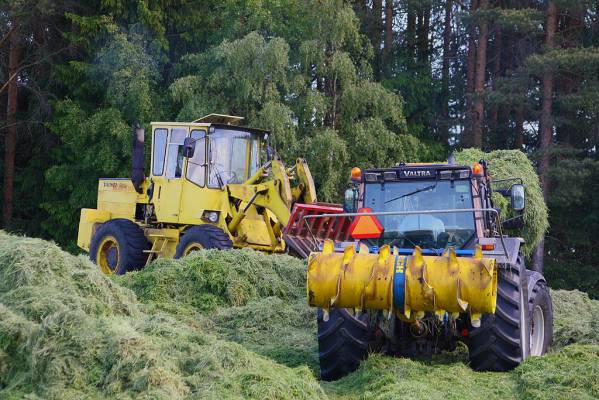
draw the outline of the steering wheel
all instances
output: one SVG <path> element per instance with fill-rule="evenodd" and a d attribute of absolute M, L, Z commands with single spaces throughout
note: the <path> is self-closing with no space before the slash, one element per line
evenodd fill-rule
<path fill-rule="evenodd" d="M 234 171 L 220 171 L 221 178 L 222 178 L 225 183 L 225 184 L 234 183 L 239 183 L 237 180 L 238 176 L 237 175 Z"/>
<path fill-rule="evenodd" d="M 222 184 L 225 185 L 229 183 L 233 182 L 237 180 L 237 175 L 234 171 L 226 170 L 221 169 L 222 165 L 218 164 L 213 164 L 210 174 L 211 176 L 211 180 L 220 178 L 222 180 Z"/>

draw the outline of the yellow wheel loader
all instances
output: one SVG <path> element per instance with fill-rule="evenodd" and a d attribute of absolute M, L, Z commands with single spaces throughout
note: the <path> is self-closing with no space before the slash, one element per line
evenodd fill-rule
<path fill-rule="evenodd" d="M 195 250 L 207 248 L 227 249 L 233 247 L 248 247 L 269 252 L 283 252 L 287 250 L 281 229 L 288 223 L 292 206 L 297 202 L 310 204 L 316 201 L 315 187 L 308 167 L 304 159 L 297 159 L 295 166 L 289 169 L 264 145 L 268 132 L 239 126 L 243 118 L 212 114 L 190 123 L 160 122 L 151 123 L 152 145 L 150 177 L 144 177 L 144 130 L 138 127 L 134 129 L 132 178 L 108 178 L 99 180 L 97 209 L 81 209 L 78 237 L 78 246 L 89 252 L 91 258 L 106 273 L 122 274 L 129 270 L 141 268 L 157 257 L 182 257 Z M 262 153 L 267 153 L 269 159 L 262 165 Z"/>
<path fill-rule="evenodd" d="M 524 187 L 519 179 L 492 181 L 487 174 L 487 164 L 482 160 L 471 167 L 453 164 L 401 164 L 392 168 L 361 171 L 356 167 L 352 172 L 353 185 L 345 192 L 344 212 L 304 216 L 304 223 L 310 234 L 322 229 L 324 220 L 330 226 L 342 226 L 344 230 L 323 241 L 315 234 L 313 242 L 321 248 L 309 256 L 307 276 L 308 305 L 318 308 L 318 339 L 321 377 L 326 380 L 337 379 L 353 371 L 371 351 L 381 351 L 388 354 L 412 357 L 428 356 L 446 349 L 453 350 L 459 340 L 467 344 L 471 367 L 477 370 L 504 371 L 516 367 L 527 357 L 545 354 L 552 341 L 552 304 L 546 281 L 540 273 L 527 270 L 520 249 L 523 239 L 505 236 L 501 228 L 520 228 L 525 201 Z M 493 191 L 508 197 L 516 216 L 502 222 L 490 196 Z"/>

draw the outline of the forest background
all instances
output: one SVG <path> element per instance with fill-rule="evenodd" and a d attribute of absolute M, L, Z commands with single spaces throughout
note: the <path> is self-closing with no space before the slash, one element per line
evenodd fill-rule
<path fill-rule="evenodd" d="M 321 200 L 338 201 L 352 166 L 383 167 L 402 161 L 444 160 L 454 150 L 473 146 L 485 150 L 520 149 L 536 164 L 550 213 L 550 230 L 530 261 L 544 267 L 552 287 L 578 288 L 599 299 L 599 0 L 526 1 L 522 0 L 358 0 L 216 0 L 3 0 L 0 4 L 0 171 L 2 178 L 2 229 L 53 240 L 74 253 L 80 207 L 95 207 L 98 177 L 127 177 L 130 171 L 131 125 L 138 120 L 147 128 L 152 120 L 190 121 L 212 112 L 244 116 L 248 125 L 272 131 L 270 142 L 287 161 L 301 155 L 309 161 Z"/>

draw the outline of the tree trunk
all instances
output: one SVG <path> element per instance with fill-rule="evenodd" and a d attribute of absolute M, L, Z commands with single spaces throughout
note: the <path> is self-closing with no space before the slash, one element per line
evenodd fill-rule
<path fill-rule="evenodd" d="M 13 193 L 15 162 L 15 157 L 17 138 L 17 122 L 16 117 L 18 102 L 18 81 L 17 76 L 20 63 L 19 30 L 18 22 L 13 20 L 15 27 L 11 34 L 9 42 L 10 46 L 9 57 L 8 81 L 7 93 L 7 130 L 5 138 L 4 161 L 4 176 L 3 209 L 3 219 L 5 227 L 9 227 L 12 221 L 13 213 Z"/>
<path fill-rule="evenodd" d="M 393 42 L 393 21 L 394 17 L 393 0 L 385 0 L 385 21 L 384 52 L 383 69 L 385 76 L 390 77 L 392 70 Z"/>
<path fill-rule="evenodd" d="M 370 33 L 371 38 L 371 42 L 373 46 L 374 50 L 374 70 L 376 78 L 380 78 L 381 73 L 382 61 L 381 47 L 382 41 L 383 24 L 382 15 L 382 0 L 372 0 L 372 21 Z"/>
<path fill-rule="evenodd" d="M 476 29 L 473 23 L 471 21 L 468 26 L 468 47 L 466 69 L 466 113 L 464 138 L 463 142 L 466 147 L 472 145 L 472 126 L 473 102 L 474 80 L 476 61 L 476 43 L 475 39 L 476 35 Z M 478 0 L 471 0 L 470 9 L 471 14 L 477 10 L 478 4 Z"/>
<path fill-rule="evenodd" d="M 522 105 L 517 105 L 515 112 L 515 130 L 514 149 L 522 150 L 524 142 L 523 138 L 524 136 L 524 110 Z"/>
<path fill-rule="evenodd" d="M 431 8 L 429 4 L 423 4 L 419 6 L 418 17 L 418 59 L 422 67 L 423 66 L 429 67 L 430 65 L 428 61 L 429 57 L 429 43 L 430 21 Z"/>
<path fill-rule="evenodd" d="M 553 71 L 548 68 L 543 72 L 541 95 L 542 100 L 541 109 L 541 115 L 539 123 L 539 150 L 540 154 L 539 169 L 542 187 L 545 200 L 547 200 L 548 194 L 550 190 L 550 184 L 547 172 L 549 170 L 551 157 L 550 152 L 553 134 L 552 117 L 552 101 L 555 75 Z M 546 14 L 545 37 L 545 43 L 547 50 L 551 50 L 554 45 L 554 41 L 557 25 L 557 14 L 555 2 L 550 0 L 548 3 Z M 533 261 L 533 268 L 538 271 L 543 271 L 544 245 L 544 239 L 536 249 Z"/>
<path fill-rule="evenodd" d="M 406 34 L 407 48 L 409 52 L 411 58 L 413 58 L 415 54 L 416 24 L 416 19 L 415 8 L 412 0 L 407 1 L 408 4 L 406 30 Z"/>
<path fill-rule="evenodd" d="M 372 39 L 373 44 L 380 44 L 381 40 L 382 26 L 382 0 L 372 0 L 372 21 L 373 19 Z M 380 49 L 380 46 L 376 47 Z"/>
<path fill-rule="evenodd" d="M 445 4 L 444 26 L 443 35 L 443 50 L 442 73 L 442 107 L 441 105 L 443 119 L 442 126 L 442 140 L 446 145 L 449 137 L 449 77 L 450 55 L 451 33 L 451 28 L 452 10 L 453 4 L 452 0 L 448 0 Z"/>
<path fill-rule="evenodd" d="M 585 13 L 586 10 L 581 9 L 577 10 L 569 10 L 565 20 L 561 37 L 561 48 L 573 48 L 579 45 L 581 39 L 583 34 Z M 575 73 L 562 72 L 556 80 L 555 84 L 555 90 L 561 97 L 566 98 L 574 93 L 576 89 L 582 84 L 582 77 Z M 577 129 L 569 124 L 562 124 L 556 128 L 555 136 L 555 142 L 559 144 L 570 144 L 573 138 L 577 137 Z M 568 108 L 559 112 L 566 120 L 575 121 L 577 118 L 577 111 Z"/>
<path fill-rule="evenodd" d="M 502 48 L 503 42 L 501 26 L 496 26 L 494 30 L 494 50 L 492 90 L 496 92 L 501 73 Z M 491 131 L 499 143 L 498 121 L 499 113 L 499 107 L 496 102 L 492 104 L 490 116 L 490 123 Z"/>
<path fill-rule="evenodd" d="M 484 20 L 480 22 L 479 31 L 478 44 L 476 52 L 476 67 L 474 81 L 473 110 L 473 147 L 482 148 L 483 142 L 484 105 L 484 90 L 486 67 L 486 59 L 488 35 L 488 23 Z M 483 10 L 488 8 L 488 0 L 480 0 L 479 9 Z"/>

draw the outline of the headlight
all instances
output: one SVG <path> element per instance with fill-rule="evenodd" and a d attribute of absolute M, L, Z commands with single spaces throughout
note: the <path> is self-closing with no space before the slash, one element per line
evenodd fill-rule
<path fill-rule="evenodd" d="M 202 219 L 206 220 L 212 223 L 214 223 L 218 222 L 219 218 L 219 212 L 217 211 L 208 211 L 208 210 L 203 212 Z"/>

